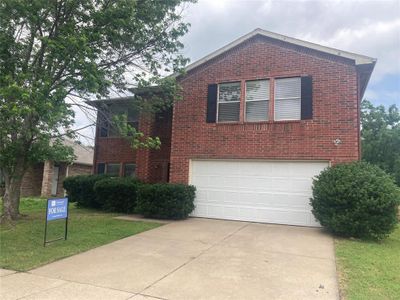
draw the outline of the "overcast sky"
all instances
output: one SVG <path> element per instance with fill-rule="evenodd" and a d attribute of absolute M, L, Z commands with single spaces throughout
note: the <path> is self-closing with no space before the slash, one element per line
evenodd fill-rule
<path fill-rule="evenodd" d="M 377 64 L 373 73 L 364 97 L 376 104 L 383 104 L 387 106 L 394 103 L 400 106 L 400 0 L 358 1 L 329 1 L 325 0 L 315 1 L 294 0 L 290 1 L 246 0 L 199 0 L 198 3 L 188 5 L 184 12 L 185 20 L 191 24 L 189 32 L 182 40 L 185 46 L 183 53 L 193 62 L 247 33 L 255 29 L 259 28 L 319 44 L 365 55 L 378 59 Z M 80 113 L 77 113 L 77 127 L 88 123 Z M 94 133 L 88 129 L 85 134 L 90 136 Z"/>

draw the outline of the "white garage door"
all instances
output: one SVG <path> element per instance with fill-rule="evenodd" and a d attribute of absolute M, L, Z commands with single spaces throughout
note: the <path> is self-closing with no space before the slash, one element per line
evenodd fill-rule
<path fill-rule="evenodd" d="M 211 218 L 238 220 L 271 223 L 310 226 L 319 226 L 312 214 L 309 199 L 312 194 L 312 178 L 328 166 L 328 162 L 298 161 L 257 161 L 235 160 L 192 160 L 191 165 L 191 172 L 190 183 L 196 186 L 197 190 L 195 203 L 196 207 L 193 216 Z"/>

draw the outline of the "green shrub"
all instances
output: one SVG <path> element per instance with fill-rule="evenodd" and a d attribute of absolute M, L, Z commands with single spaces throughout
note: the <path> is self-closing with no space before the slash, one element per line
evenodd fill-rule
<path fill-rule="evenodd" d="M 182 219 L 187 218 L 194 208 L 195 188 L 194 186 L 179 184 L 144 184 L 139 187 L 137 203 L 137 211 L 146 217 L 165 219 Z"/>
<path fill-rule="evenodd" d="M 113 212 L 130 213 L 134 212 L 135 206 L 136 206 L 137 190 L 140 183 L 138 180 L 131 178 L 122 178 L 118 177 L 116 178 L 108 178 L 95 182 L 94 189 L 98 202 L 101 203 L 101 208 L 107 211 Z"/>
<path fill-rule="evenodd" d="M 400 198 L 400 193 L 399 189 L 395 184 L 392 178 L 379 168 L 364 162 L 353 162 L 355 163 L 337 165 L 326 169 L 314 180 L 313 187 L 313 196 L 311 199 L 311 204 L 313 208 L 313 213 L 316 218 L 322 225 L 335 234 L 348 237 L 352 237 L 368 239 L 382 239 L 395 229 L 397 221 L 396 216 Z"/>
<path fill-rule="evenodd" d="M 107 178 L 107 175 L 80 175 L 68 177 L 64 180 L 63 184 L 64 188 L 67 192 L 68 196 L 70 202 L 76 202 L 78 206 L 82 207 L 93 208 L 100 208 L 102 204 L 98 202 L 94 190 L 94 186 L 97 181 Z"/>

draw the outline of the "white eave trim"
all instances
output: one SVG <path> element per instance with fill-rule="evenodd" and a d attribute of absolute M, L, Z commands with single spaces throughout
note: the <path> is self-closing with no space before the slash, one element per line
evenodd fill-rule
<path fill-rule="evenodd" d="M 225 52 L 238 45 L 248 39 L 254 36 L 260 35 L 289 43 L 300 46 L 312 49 L 329 54 L 346 58 L 354 60 L 356 65 L 368 64 L 372 64 L 376 62 L 376 59 L 370 57 L 336 49 L 309 42 L 286 36 L 268 31 L 259 28 L 241 37 L 221 48 L 213 52 L 199 60 L 189 65 L 185 69 L 187 72 L 199 66 Z"/>

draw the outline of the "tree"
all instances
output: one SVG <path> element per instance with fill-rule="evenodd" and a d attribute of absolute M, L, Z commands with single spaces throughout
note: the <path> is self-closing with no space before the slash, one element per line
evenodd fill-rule
<path fill-rule="evenodd" d="M 362 127 L 361 133 L 362 139 L 362 159 L 373 164 L 377 165 L 394 177 L 398 185 L 400 185 L 400 115 L 399 110 L 396 105 L 392 105 L 386 110 L 384 106 L 380 105 L 375 107 L 372 103 L 367 100 L 363 100 L 362 105 L 361 119 Z"/>
<path fill-rule="evenodd" d="M 182 22 L 181 13 L 183 6 L 188 0 L 4 0 L 0 4 L 0 168 L 5 178 L 5 194 L 3 198 L 3 219 L 14 220 L 18 218 L 21 180 L 28 166 L 42 159 L 61 155 L 65 158 L 68 154 L 68 150 L 60 151 L 59 139 L 64 135 L 72 136 L 74 132 L 70 129 L 74 119 L 73 106 L 83 107 L 84 103 L 78 99 L 86 99 L 94 94 L 98 98 L 107 96 L 112 88 L 122 93 L 134 84 L 140 85 L 165 84 L 172 96 L 177 86 L 171 78 L 165 82 L 161 78 L 161 73 L 178 71 L 187 61 L 178 53 L 182 46 L 178 39 L 188 31 L 188 24 Z"/>

